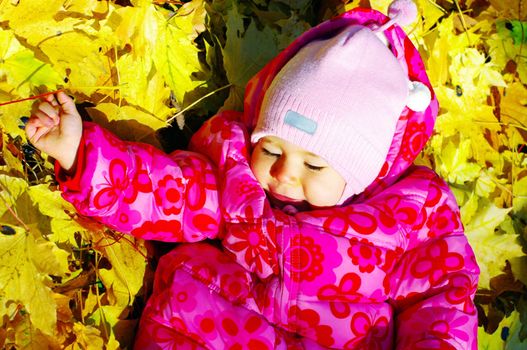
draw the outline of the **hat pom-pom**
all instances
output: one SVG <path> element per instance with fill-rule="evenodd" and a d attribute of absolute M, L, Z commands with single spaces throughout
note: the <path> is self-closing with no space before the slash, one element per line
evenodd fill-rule
<path fill-rule="evenodd" d="M 402 26 L 406 26 L 414 22 L 417 17 L 417 8 L 415 4 L 412 0 L 394 0 L 389 6 L 388 11 L 388 15 L 391 19 L 395 19 L 398 24 Z"/>
<path fill-rule="evenodd" d="M 427 86 L 422 83 L 417 81 L 412 81 L 414 82 L 409 82 L 409 93 L 407 103 L 407 107 L 412 110 L 416 112 L 423 112 L 429 105 L 431 101 L 431 95 L 430 91 Z"/>

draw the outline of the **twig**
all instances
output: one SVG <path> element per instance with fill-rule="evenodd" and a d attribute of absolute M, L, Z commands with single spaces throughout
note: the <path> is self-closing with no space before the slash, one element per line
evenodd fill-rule
<path fill-rule="evenodd" d="M 166 122 L 170 124 L 174 119 L 181 115 L 188 110 L 198 104 L 203 100 L 222 90 L 232 86 L 232 84 L 228 84 L 215 90 L 203 96 L 177 113 L 167 120 Z"/>
<path fill-rule="evenodd" d="M 8 105 L 10 104 L 17 103 L 40 98 L 53 94 L 55 94 L 59 92 L 64 91 L 63 89 L 60 89 L 58 90 L 37 95 L 26 98 L 10 101 L 2 103 L 0 103 L 0 106 Z"/>

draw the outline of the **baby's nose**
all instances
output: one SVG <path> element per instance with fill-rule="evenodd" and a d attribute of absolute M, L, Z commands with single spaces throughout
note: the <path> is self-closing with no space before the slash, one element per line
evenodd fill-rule
<path fill-rule="evenodd" d="M 271 169 L 271 175 L 275 178 L 282 183 L 294 184 L 299 182 L 299 170 L 296 164 L 291 160 L 286 157 L 282 156 L 274 163 Z"/>

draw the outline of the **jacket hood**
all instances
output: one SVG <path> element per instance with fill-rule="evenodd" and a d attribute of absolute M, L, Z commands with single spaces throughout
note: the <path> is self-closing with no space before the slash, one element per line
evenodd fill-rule
<path fill-rule="evenodd" d="M 431 94 L 431 100 L 427 108 L 420 112 L 417 112 L 405 107 L 399 118 L 386 160 L 378 176 L 361 194 L 351 197 L 346 201 L 355 201 L 367 198 L 377 193 L 397 180 L 413 162 L 431 136 L 438 109 L 437 99 L 427 76 L 424 65 L 419 53 L 405 33 L 398 25 L 394 24 L 383 31 L 393 53 L 407 74 L 410 82 L 419 82 L 427 86 Z M 378 11 L 370 9 L 356 8 L 344 13 L 336 18 L 326 21 L 307 31 L 294 41 L 249 81 L 245 91 L 243 120 L 250 133 L 254 130 L 265 94 L 280 69 L 305 45 L 315 40 L 327 39 L 336 35 L 346 28 L 352 26 L 359 25 L 374 29 L 379 27 L 389 21 L 388 17 Z"/>

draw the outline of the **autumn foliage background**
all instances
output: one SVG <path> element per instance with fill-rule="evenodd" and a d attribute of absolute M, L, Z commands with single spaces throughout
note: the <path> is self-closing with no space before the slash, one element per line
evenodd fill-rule
<path fill-rule="evenodd" d="M 0 143 L 0 347 L 7 349 L 108 349 L 131 348 L 134 331 L 150 287 L 155 260 L 152 253 L 165 249 L 117 233 L 76 215 L 72 207 L 62 200 L 53 176 L 53 163 L 27 143 L 23 128 L 35 100 L 4 104 L 63 88 L 73 96 L 84 117 L 105 126 L 124 139 L 148 142 L 168 151 L 185 147 L 191 134 L 218 109 L 241 109 L 244 86 L 251 76 L 303 31 L 324 20 L 359 5 L 386 11 L 389 1 L 228 0 L 156 1 L 149 0 L 113 1 L 81 0 L 0 0 Z M 476 299 L 480 318 L 479 339 L 480 349 L 523 349 L 527 347 L 527 112 L 527 3 L 517 0 L 416 0 L 420 15 L 417 21 L 405 28 L 423 56 L 441 106 L 435 133 L 418 161 L 435 169 L 450 184 L 461 208 L 462 219 L 482 272 Z"/>

